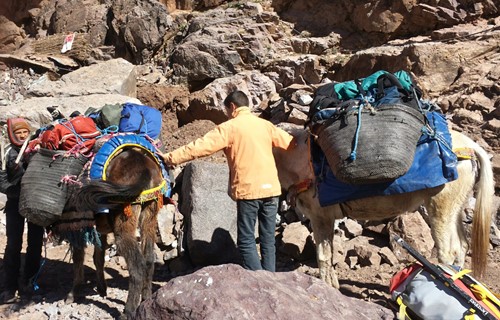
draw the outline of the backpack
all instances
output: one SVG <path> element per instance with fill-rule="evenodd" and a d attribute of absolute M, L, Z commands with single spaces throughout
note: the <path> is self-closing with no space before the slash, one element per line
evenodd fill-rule
<path fill-rule="evenodd" d="M 39 144 L 43 148 L 54 150 L 76 150 L 82 153 L 86 153 L 91 150 L 96 140 L 101 134 L 92 118 L 81 115 L 72 118 L 69 120 L 62 121 L 55 125 L 51 128 L 42 132 L 36 143 Z M 32 148 L 32 143 L 29 144 Z"/>
<path fill-rule="evenodd" d="M 399 305 L 398 320 L 408 319 L 412 320 L 419 319 L 447 320 L 458 319 L 500 319 L 500 299 L 484 285 L 469 274 L 470 270 L 461 270 L 454 266 L 436 265 L 448 278 L 452 279 L 454 284 L 466 294 L 470 302 L 487 313 L 474 312 L 470 305 L 464 302 L 464 298 L 443 282 L 438 280 L 419 263 L 414 263 L 393 276 L 390 283 L 390 291 L 392 299 Z"/>
<path fill-rule="evenodd" d="M 110 127 L 116 126 L 117 129 L 120 122 L 122 110 L 123 110 L 123 106 L 120 102 L 116 104 L 105 104 L 101 109 L 90 108 L 84 113 L 93 119 L 98 127 L 102 130 L 108 129 Z"/>
<path fill-rule="evenodd" d="M 403 70 L 398 71 L 393 74 L 386 71 L 380 70 L 370 75 L 365 78 L 352 80 L 339 83 L 329 83 L 318 88 L 310 105 L 309 118 L 314 123 L 327 117 L 324 113 L 318 115 L 319 112 L 326 109 L 329 116 L 332 115 L 332 109 L 339 111 L 341 109 L 359 102 L 365 99 L 370 102 L 372 106 L 376 107 L 386 104 L 403 104 L 417 109 L 419 108 L 418 101 L 422 95 L 422 91 L 417 87 L 410 74 Z"/>
<path fill-rule="evenodd" d="M 125 103 L 122 108 L 120 121 L 119 124 L 119 132 L 129 132 L 139 134 L 145 134 L 154 140 L 155 139 L 159 138 L 161 132 L 162 122 L 162 116 L 161 112 L 149 106 L 132 103 Z"/>

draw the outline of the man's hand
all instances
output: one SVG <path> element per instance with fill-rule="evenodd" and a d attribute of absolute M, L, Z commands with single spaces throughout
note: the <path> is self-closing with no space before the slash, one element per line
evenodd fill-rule
<path fill-rule="evenodd" d="M 156 153 L 163 161 L 167 166 L 174 166 L 174 165 L 171 161 L 171 157 L 170 153 L 167 152 L 167 153 L 156 152 Z"/>

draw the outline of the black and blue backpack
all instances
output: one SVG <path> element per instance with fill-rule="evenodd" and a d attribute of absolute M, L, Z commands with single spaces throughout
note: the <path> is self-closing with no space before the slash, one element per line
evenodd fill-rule
<path fill-rule="evenodd" d="M 386 71 L 380 70 L 364 78 L 337 83 L 329 83 L 318 88 L 310 105 L 309 120 L 313 123 L 330 118 L 334 114 L 364 102 L 368 102 L 374 107 L 386 104 L 402 104 L 417 109 L 419 108 L 418 102 L 422 95 L 422 91 L 416 84 L 411 74 L 403 70 L 392 73 Z"/>

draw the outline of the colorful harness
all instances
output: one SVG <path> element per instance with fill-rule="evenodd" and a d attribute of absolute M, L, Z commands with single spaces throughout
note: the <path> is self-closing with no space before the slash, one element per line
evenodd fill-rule
<path fill-rule="evenodd" d="M 89 173 L 91 180 L 98 179 L 106 180 L 106 171 L 109 164 L 113 158 L 126 148 L 133 147 L 141 148 L 145 152 L 160 165 L 162 173 L 162 182 L 158 186 L 142 191 L 140 195 L 131 203 L 133 204 L 142 203 L 153 200 L 163 203 L 163 196 L 170 197 L 171 193 L 169 176 L 160 158 L 155 154 L 156 147 L 142 135 L 132 134 L 115 135 L 106 142 L 103 145 L 96 154 L 92 162 Z"/>

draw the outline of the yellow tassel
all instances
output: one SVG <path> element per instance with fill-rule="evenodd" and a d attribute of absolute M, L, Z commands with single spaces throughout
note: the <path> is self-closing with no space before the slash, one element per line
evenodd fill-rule
<path fill-rule="evenodd" d="M 131 217 L 132 215 L 132 205 L 130 204 L 128 204 L 124 206 L 124 213 L 126 217 Z"/>

